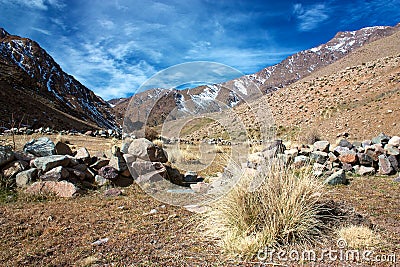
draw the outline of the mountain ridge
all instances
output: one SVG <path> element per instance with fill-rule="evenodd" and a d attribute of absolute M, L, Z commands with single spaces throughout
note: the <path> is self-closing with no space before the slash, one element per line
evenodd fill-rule
<path fill-rule="evenodd" d="M 67 127 L 75 128 L 80 130 L 98 128 L 105 128 L 116 129 L 117 125 L 110 105 L 70 75 L 64 72 L 60 66 L 36 41 L 10 34 L 4 29 L 0 27 L 0 83 L 3 90 L 0 102 L 3 107 L 0 120 L 3 125 L 10 125 L 9 114 L 14 114 L 15 120 L 34 127 L 47 126 L 57 129 Z M 63 117 L 68 117 L 64 122 Z"/>

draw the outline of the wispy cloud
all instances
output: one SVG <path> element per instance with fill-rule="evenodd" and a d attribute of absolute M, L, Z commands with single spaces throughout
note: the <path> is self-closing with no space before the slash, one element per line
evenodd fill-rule
<path fill-rule="evenodd" d="M 50 31 L 44 29 L 33 27 L 30 28 L 41 33 L 49 36 L 51 35 Z"/>
<path fill-rule="evenodd" d="M 299 21 L 299 30 L 304 31 L 309 31 L 314 29 L 318 27 L 320 23 L 321 23 L 329 18 L 328 12 L 327 8 L 325 4 L 316 4 L 309 6 L 304 7 L 301 3 L 298 3 L 293 5 L 293 13 Z"/>
<path fill-rule="evenodd" d="M 33 9 L 43 10 L 47 10 L 50 7 L 61 8 L 65 7 L 65 5 L 62 0 L 0 0 L 0 3 L 7 4 L 17 5 L 27 7 Z"/>

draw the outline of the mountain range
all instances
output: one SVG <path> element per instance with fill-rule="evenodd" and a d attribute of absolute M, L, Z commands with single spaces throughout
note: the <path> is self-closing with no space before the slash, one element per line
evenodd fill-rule
<path fill-rule="evenodd" d="M 124 115 L 128 112 L 129 116 L 125 118 L 129 124 L 135 127 L 142 127 L 141 123 L 147 119 L 147 123 L 151 126 L 158 125 L 168 118 L 175 119 L 181 114 L 204 113 L 222 111 L 227 108 L 239 106 L 242 101 L 251 102 L 260 98 L 260 94 L 275 95 L 270 93 L 281 90 L 307 77 L 324 70 L 338 62 L 346 59 L 364 47 L 387 37 L 396 35 L 400 29 L 400 24 L 393 27 L 389 26 L 380 26 L 364 28 L 356 31 L 338 33 L 328 42 L 317 47 L 302 51 L 290 56 L 277 65 L 268 67 L 256 73 L 244 76 L 221 84 L 205 85 L 190 89 L 181 90 L 156 88 L 138 93 L 129 98 L 114 99 L 106 102 L 83 85 L 72 76 L 65 73 L 49 54 L 35 41 L 10 34 L 0 27 L 0 111 L 0 127 L 11 127 L 12 121 L 34 128 L 48 126 L 57 129 L 75 129 L 79 130 L 105 128 L 113 130 L 122 126 Z M 285 103 L 286 99 L 281 99 L 281 104 Z"/>

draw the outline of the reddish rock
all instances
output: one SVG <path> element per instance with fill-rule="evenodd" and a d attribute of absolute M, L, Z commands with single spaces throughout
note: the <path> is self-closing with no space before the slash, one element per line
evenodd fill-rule
<path fill-rule="evenodd" d="M 65 197 L 67 198 L 75 196 L 78 192 L 78 188 L 70 182 L 64 181 L 56 182 L 58 181 L 42 181 L 38 182 L 35 182 L 24 191 L 28 194 L 43 195 L 50 194 L 54 194 L 59 197 Z"/>
<path fill-rule="evenodd" d="M 122 195 L 122 191 L 120 189 L 116 188 L 113 188 L 109 189 L 104 192 L 104 196 L 109 197 L 114 197 Z"/>
<path fill-rule="evenodd" d="M 118 171 L 114 168 L 110 166 L 104 166 L 99 170 L 98 174 L 104 178 L 109 180 L 113 180 L 117 178 L 118 176 Z"/>
<path fill-rule="evenodd" d="M 357 163 L 357 155 L 354 151 L 350 150 L 346 152 L 344 152 L 341 154 L 340 154 L 338 158 L 342 163 L 353 164 Z"/>

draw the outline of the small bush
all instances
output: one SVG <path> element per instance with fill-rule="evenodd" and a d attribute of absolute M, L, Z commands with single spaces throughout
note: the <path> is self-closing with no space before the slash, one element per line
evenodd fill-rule
<path fill-rule="evenodd" d="M 238 256 L 242 258 L 249 259 L 255 256 L 259 250 L 267 247 L 277 247 L 287 245 L 303 245 L 312 243 L 320 238 L 323 225 L 320 217 L 324 208 L 318 203 L 324 191 L 323 184 L 314 177 L 310 170 L 299 172 L 285 166 L 282 162 L 274 160 L 272 164 L 255 177 L 244 175 L 236 186 L 225 196 L 213 204 L 209 211 L 205 213 L 204 224 L 206 234 L 220 240 L 220 244 L 228 256 Z M 254 190 L 250 190 L 254 178 L 261 184 Z"/>
<path fill-rule="evenodd" d="M 352 225 L 343 227 L 338 230 L 338 237 L 343 239 L 346 241 L 349 248 L 358 249 L 372 248 L 380 243 L 380 236 L 372 231 L 371 229 L 365 226 L 357 226 Z"/>
<path fill-rule="evenodd" d="M 300 137 L 300 141 L 306 144 L 313 144 L 318 141 L 321 141 L 321 137 L 317 130 L 316 129 L 312 129 L 306 133 L 301 139 Z"/>

